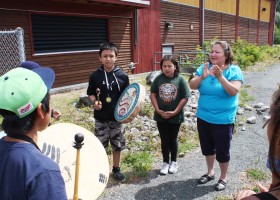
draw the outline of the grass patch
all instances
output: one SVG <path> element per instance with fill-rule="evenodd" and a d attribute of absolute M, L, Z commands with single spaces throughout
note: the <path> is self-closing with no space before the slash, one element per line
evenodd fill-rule
<path fill-rule="evenodd" d="M 53 124 L 58 123 L 73 123 L 80 126 L 85 128 L 88 130 L 92 131 L 94 127 L 93 118 L 93 111 L 91 107 L 86 107 L 82 106 L 78 108 L 76 106 L 79 101 L 79 98 L 81 94 L 85 93 L 85 89 L 81 89 L 83 90 L 75 90 L 70 92 L 64 93 L 55 94 L 51 95 L 51 108 L 59 110 L 62 114 L 59 120 L 51 119 L 51 123 Z"/>
<path fill-rule="evenodd" d="M 184 154 L 188 153 L 195 149 L 199 146 L 199 142 L 198 133 L 194 131 L 190 131 L 186 126 L 185 124 L 182 124 L 180 128 L 180 130 L 178 136 L 178 155 L 183 153 Z"/>
<path fill-rule="evenodd" d="M 143 151 L 141 152 L 129 152 L 123 156 L 122 161 L 122 166 L 125 171 L 131 171 L 130 176 L 138 176 L 142 177 L 147 175 L 148 173 L 152 168 L 153 161 L 153 157 L 151 153 L 147 151 Z"/>
<path fill-rule="evenodd" d="M 245 107 L 245 105 L 249 102 L 254 100 L 254 97 L 249 95 L 246 89 L 252 87 L 248 85 L 244 85 L 246 86 L 242 87 L 238 94 L 239 94 L 239 106 L 241 107 Z"/>
<path fill-rule="evenodd" d="M 249 169 L 246 171 L 249 178 L 255 181 L 263 181 L 270 177 L 269 173 L 268 173 L 257 168 L 251 168 L 253 169 Z"/>
<path fill-rule="evenodd" d="M 228 196 L 223 196 L 217 195 L 219 196 L 215 196 L 214 199 L 215 200 L 232 200 L 233 198 L 234 197 L 227 195 Z"/>

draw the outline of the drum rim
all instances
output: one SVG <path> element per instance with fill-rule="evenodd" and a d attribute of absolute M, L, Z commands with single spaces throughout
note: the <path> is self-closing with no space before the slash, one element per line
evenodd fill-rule
<path fill-rule="evenodd" d="M 117 105 L 114 112 L 115 119 L 118 121 L 122 121 L 128 118 L 134 110 L 134 108 L 135 108 L 137 103 L 140 96 L 140 91 L 141 93 L 140 88 L 141 90 L 140 85 L 141 84 L 135 83 L 133 83 L 127 87 L 123 92 L 118 100 Z M 118 115 L 118 106 L 121 100 L 125 94 L 125 90 L 126 91 L 130 89 L 135 87 L 136 91 L 138 90 L 139 92 L 136 92 L 136 97 L 133 103 L 133 106 L 130 107 L 133 108 L 133 109 L 129 109 L 127 113 L 125 115 L 121 116 Z"/>

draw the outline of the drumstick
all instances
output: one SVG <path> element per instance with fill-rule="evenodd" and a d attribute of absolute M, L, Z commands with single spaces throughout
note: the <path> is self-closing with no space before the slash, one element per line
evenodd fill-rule
<path fill-rule="evenodd" d="M 96 88 L 97 100 L 98 105 L 99 104 L 99 100 L 100 90 L 99 88 Z"/>
<path fill-rule="evenodd" d="M 82 147 L 84 138 L 83 134 L 79 133 L 78 132 L 75 136 L 75 140 L 74 144 L 76 145 L 72 146 L 77 149 L 76 162 L 75 180 L 74 191 L 73 199 L 76 200 L 78 200 L 78 188 L 79 174 L 80 158 L 80 150 Z"/>

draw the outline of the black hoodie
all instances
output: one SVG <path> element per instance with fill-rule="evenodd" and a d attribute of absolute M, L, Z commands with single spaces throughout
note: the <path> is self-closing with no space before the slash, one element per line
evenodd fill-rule
<path fill-rule="evenodd" d="M 89 81 L 89 85 L 87 89 L 87 95 L 93 95 L 97 98 L 96 89 L 99 88 L 100 90 L 100 94 L 99 96 L 102 103 L 102 109 L 100 110 L 95 110 L 94 112 L 94 118 L 103 121 L 107 120 L 112 121 L 116 121 L 114 117 L 114 111 L 119 98 L 124 90 L 129 84 L 129 79 L 127 74 L 122 71 L 119 67 L 115 67 L 111 72 L 107 72 L 102 65 L 101 67 L 90 75 Z M 111 102 L 107 102 L 106 100 L 107 96 L 111 98 Z M 106 82 L 106 78 L 107 76 L 107 80 Z"/>

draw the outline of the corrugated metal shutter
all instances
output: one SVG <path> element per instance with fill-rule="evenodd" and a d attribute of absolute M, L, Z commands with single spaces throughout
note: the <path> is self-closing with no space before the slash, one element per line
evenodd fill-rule
<path fill-rule="evenodd" d="M 49 53 L 60 52 L 75 51 L 94 50 L 98 50 L 100 43 L 107 41 L 108 35 L 107 19 L 103 18 L 82 17 L 76 16 L 62 16 L 50 15 L 32 14 L 32 23 L 33 39 L 34 49 L 35 53 Z"/>

